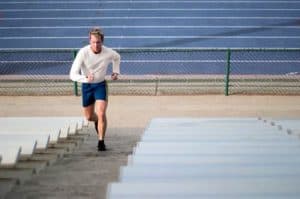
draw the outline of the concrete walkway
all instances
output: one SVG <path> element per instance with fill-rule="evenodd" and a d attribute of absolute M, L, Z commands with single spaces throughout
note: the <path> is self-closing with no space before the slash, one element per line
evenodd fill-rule
<path fill-rule="evenodd" d="M 300 96 L 232 96 L 213 95 L 209 96 L 109 96 L 108 119 L 109 123 L 106 140 L 108 151 L 99 153 L 96 149 L 97 140 L 95 131 L 92 124 L 88 130 L 90 135 L 73 153 L 67 154 L 52 165 L 45 168 L 38 174 L 32 176 L 28 181 L 21 185 L 14 186 L 11 192 L 6 195 L 7 199 L 15 198 L 17 199 L 28 198 L 32 199 L 37 198 L 91 198 L 104 199 L 106 194 L 107 183 L 118 180 L 119 170 L 120 166 L 127 164 L 127 156 L 132 153 L 133 148 L 137 142 L 150 120 L 155 117 L 181 117 L 185 116 L 194 117 L 254 117 L 258 116 L 280 118 L 300 118 Z M 80 97 L 68 96 L 56 97 L 21 97 L 0 97 L 0 117 L 17 116 L 81 116 L 81 101 Z"/>

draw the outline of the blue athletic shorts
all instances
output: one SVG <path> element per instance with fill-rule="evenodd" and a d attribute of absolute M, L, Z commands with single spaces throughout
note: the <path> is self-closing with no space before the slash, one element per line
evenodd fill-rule
<path fill-rule="evenodd" d="M 86 107 L 90 105 L 95 103 L 96 100 L 103 100 L 107 101 L 107 86 L 106 81 L 102 81 L 104 82 L 96 83 L 82 83 L 82 103 L 83 107 Z"/>

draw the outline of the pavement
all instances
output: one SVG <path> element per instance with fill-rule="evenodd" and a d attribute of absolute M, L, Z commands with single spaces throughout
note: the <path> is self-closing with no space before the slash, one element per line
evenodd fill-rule
<path fill-rule="evenodd" d="M 151 119 L 157 117 L 262 117 L 285 118 L 300 118 L 300 96 L 257 96 L 253 95 L 247 96 L 234 95 L 230 96 L 216 95 L 178 96 L 112 96 L 109 96 L 109 106 L 107 111 L 108 123 L 108 127 L 106 139 L 106 143 L 108 150 L 104 152 L 98 152 L 96 149 L 97 139 L 95 131 L 92 125 L 85 129 L 85 140 L 68 153 L 63 153 L 63 156 L 34 174 L 31 174 L 24 182 L 17 185 L 7 183 L 6 184 L 11 191 L 6 194 L 5 199 L 66 198 L 80 198 L 105 199 L 107 186 L 111 182 L 118 181 L 119 170 L 120 166 L 127 164 L 127 156 L 131 154 L 134 146 L 139 140 L 141 136 Z M 81 98 L 74 96 L 0 96 L 0 117 L 19 116 L 82 116 L 81 103 Z"/>

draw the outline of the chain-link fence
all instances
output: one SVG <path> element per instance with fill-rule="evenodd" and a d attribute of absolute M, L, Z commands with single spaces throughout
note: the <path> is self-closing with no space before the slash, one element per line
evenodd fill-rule
<path fill-rule="evenodd" d="M 109 93 L 113 95 L 184 95 L 211 94 L 223 94 L 227 95 L 238 94 L 261 94 L 284 95 L 300 95 L 300 49 L 204 49 L 115 49 L 120 53 L 122 58 L 121 65 L 121 73 L 120 80 L 116 81 L 109 81 L 109 75 L 112 71 L 110 66 L 107 78 L 108 79 Z M 77 49 L 8 49 L 6 50 L 0 50 L 0 95 L 72 95 L 81 93 L 80 85 L 69 80 L 69 72 Z"/>
<path fill-rule="evenodd" d="M 254 49 L 248 50 L 244 50 L 231 50 L 230 63 L 229 92 L 229 94 L 265 94 L 288 95 L 300 95 L 300 53 L 299 49 Z"/>

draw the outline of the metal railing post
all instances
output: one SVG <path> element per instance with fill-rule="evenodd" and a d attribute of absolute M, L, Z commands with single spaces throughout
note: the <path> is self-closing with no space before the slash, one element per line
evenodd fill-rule
<path fill-rule="evenodd" d="M 228 96 L 229 94 L 229 83 L 230 77 L 229 79 L 231 67 L 231 50 L 229 49 L 227 49 L 227 63 L 226 67 L 225 82 L 225 96 Z"/>

